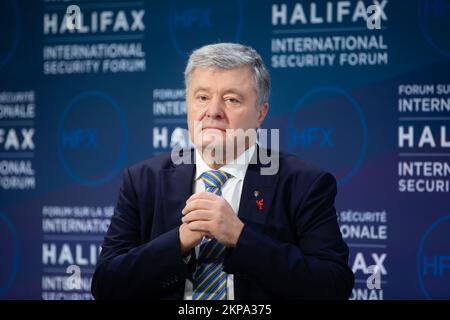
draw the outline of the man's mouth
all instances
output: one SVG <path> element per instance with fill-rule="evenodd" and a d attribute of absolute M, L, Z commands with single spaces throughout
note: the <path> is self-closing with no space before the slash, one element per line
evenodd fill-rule
<path fill-rule="evenodd" d="M 226 132 L 225 131 L 225 129 L 219 128 L 218 127 L 206 126 L 207 127 L 203 127 L 202 130 L 202 131 L 205 130 L 218 130 Z"/>

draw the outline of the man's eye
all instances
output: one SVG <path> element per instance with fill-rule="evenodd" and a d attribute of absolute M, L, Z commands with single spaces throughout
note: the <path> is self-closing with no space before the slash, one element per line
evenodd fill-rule
<path fill-rule="evenodd" d="M 237 99 L 233 98 L 227 98 L 226 101 L 231 104 L 236 105 L 234 104 L 238 104 L 241 102 Z"/>
<path fill-rule="evenodd" d="M 207 101 L 207 96 L 198 96 L 197 99 L 199 102 L 203 102 Z"/>

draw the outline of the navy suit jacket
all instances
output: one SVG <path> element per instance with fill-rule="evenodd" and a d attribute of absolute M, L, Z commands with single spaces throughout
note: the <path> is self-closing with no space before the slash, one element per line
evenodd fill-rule
<path fill-rule="evenodd" d="M 297 299 L 301 298 L 336 299 L 347 299 L 350 295 L 355 278 L 348 266 L 348 248 L 343 240 L 338 226 L 334 202 L 336 192 L 336 181 L 332 175 L 300 160 L 295 156 L 279 153 L 279 172 L 275 175 L 260 175 L 261 163 L 249 164 L 244 181 L 238 215 L 245 225 L 235 248 L 229 249 L 224 261 L 224 271 L 234 274 L 234 289 L 235 299 Z M 114 214 L 102 247 L 102 251 L 92 281 L 92 293 L 96 299 L 183 299 L 186 278 L 191 278 L 196 262 L 194 258 L 187 264 L 181 255 L 179 235 L 182 213 L 186 200 L 192 195 L 195 164 L 174 165 L 168 152 L 124 170 L 123 180 Z M 262 211 L 257 207 L 255 195 L 256 189 L 264 203 Z"/>

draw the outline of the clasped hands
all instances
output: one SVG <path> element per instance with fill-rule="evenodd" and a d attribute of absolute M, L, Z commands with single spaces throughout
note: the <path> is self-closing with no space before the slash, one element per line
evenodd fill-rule
<path fill-rule="evenodd" d="M 244 226 L 243 222 L 239 219 L 228 202 L 224 198 L 213 193 L 205 191 L 193 194 L 186 202 L 186 205 L 182 211 L 182 223 L 179 229 L 181 252 L 183 256 L 202 241 L 203 237 L 214 238 L 220 243 L 228 247 L 235 247 Z"/>

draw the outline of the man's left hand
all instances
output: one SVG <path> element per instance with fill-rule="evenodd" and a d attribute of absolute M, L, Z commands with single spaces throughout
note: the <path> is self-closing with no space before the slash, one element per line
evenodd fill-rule
<path fill-rule="evenodd" d="M 182 211 L 183 217 L 181 222 L 187 223 L 187 227 L 191 230 L 205 233 L 209 238 L 214 238 L 219 242 L 229 247 L 235 247 L 244 226 L 243 222 L 237 216 L 228 202 L 222 197 L 207 191 L 194 194 L 187 200 L 185 208 Z"/>

